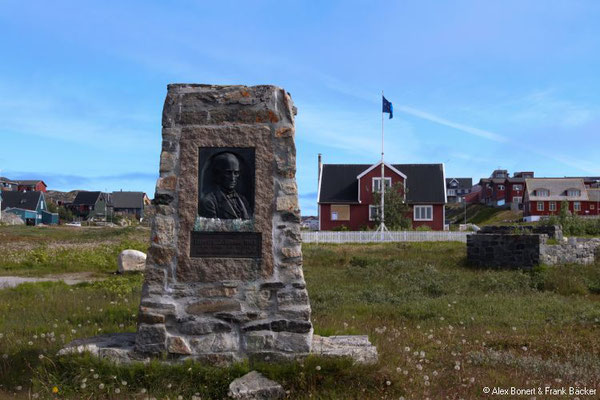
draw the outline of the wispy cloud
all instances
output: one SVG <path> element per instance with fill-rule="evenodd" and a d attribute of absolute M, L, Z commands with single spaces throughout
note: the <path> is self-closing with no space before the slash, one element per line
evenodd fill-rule
<path fill-rule="evenodd" d="M 466 133 L 490 140 L 497 142 L 504 143 L 508 142 L 507 138 L 496 133 L 481 129 L 455 122 L 449 120 L 424 111 L 407 106 L 401 105 L 394 107 L 395 109 L 419 118 L 426 120 L 459 130 Z"/>

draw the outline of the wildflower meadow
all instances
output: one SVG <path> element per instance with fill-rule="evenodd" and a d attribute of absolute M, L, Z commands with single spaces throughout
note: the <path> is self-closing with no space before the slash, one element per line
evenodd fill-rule
<path fill-rule="evenodd" d="M 150 231 L 142 228 L 111 228 L 71 230 L 59 228 L 0 227 L 0 274 L 7 276 L 38 276 L 84 271 L 91 272 L 97 280 L 69 286 L 62 282 L 38 282 L 0 289 L 0 398 L 81 399 L 219 399 L 226 398 L 228 383 L 254 369 L 281 383 L 290 399 L 474 399 L 494 397 L 484 392 L 486 388 L 552 389 L 571 388 L 599 389 L 600 378 L 600 264 L 539 267 L 530 272 L 474 269 L 467 265 L 464 243 L 399 243 L 364 245 L 303 245 L 304 270 L 313 312 L 312 317 L 316 335 L 366 334 L 377 347 L 380 359 L 376 366 L 354 366 L 350 360 L 310 357 L 299 363 L 275 364 L 240 363 L 224 369 L 190 362 L 170 366 L 157 360 L 149 364 L 117 365 L 85 355 L 56 356 L 59 349 L 73 339 L 115 332 L 135 332 L 143 275 L 115 275 L 117 253 L 125 247 L 145 249 Z M 579 395 L 554 395 L 550 398 L 596 398 L 581 391 Z M 518 398 L 545 399 L 546 395 L 532 394 Z"/>

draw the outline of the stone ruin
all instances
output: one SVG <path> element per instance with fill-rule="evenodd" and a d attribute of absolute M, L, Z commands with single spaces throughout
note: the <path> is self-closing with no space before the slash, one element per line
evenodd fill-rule
<path fill-rule="evenodd" d="M 156 214 L 152 227 L 139 315 L 137 334 L 106 335 L 72 342 L 62 353 L 84 350 L 119 361 L 146 360 L 152 357 L 162 357 L 172 361 L 190 359 L 221 365 L 246 359 L 268 361 L 291 360 L 311 354 L 353 357 L 357 362 L 368 363 L 377 362 L 377 352 L 365 336 L 320 337 L 313 334 L 310 305 L 303 274 L 298 197 L 295 177 L 296 163 L 294 115 L 296 110 L 288 93 L 274 86 L 221 86 L 190 84 L 173 84 L 168 87 L 163 113 L 162 150 L 160 160 L 160 172 L 154 201 Z"/>
<path fill-rule="evenodd" d="M 570 238 L 563 237 L 561 226 L 486 226 L 475 234 L 467 235 L 467 259 L 470 264 L 477 267 L 484 267 L 518 269 L 530 269 L 540 264 L 555 265 L 571 263 L 582 264 L 590 264 L 594 262 L 600 249 L 600 239 Z"/>

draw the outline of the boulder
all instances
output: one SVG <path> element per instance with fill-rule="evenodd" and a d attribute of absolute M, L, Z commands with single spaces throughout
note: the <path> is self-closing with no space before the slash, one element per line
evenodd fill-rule
<path fill-rule="evenodd" d="M 146 254 L 140 251 L 131 249 L 128 249 L 121 252 L 118 257 L 118 273 L 135 272 L 140 271 L 144 271 L 145 267 L 146 259 Z"/>
<path fill-rule="evenodd" d="M 283 398 L 285 396 L 285 392 L 280 384 L 274 381 L 268 379 L 261 374 L 255 371 L 251 371 L 251 372 L 231 382 L 228 394 L 230 398 L 241 400 L 274 400 Z"/>
<path fill-rule="evenodd" d="M 25 223 L 21 217 L 17 215 L 10 212 L 3 211 L 1 214 L 0 223 L 0 224 L 13 225 L 24 225 Z"/>

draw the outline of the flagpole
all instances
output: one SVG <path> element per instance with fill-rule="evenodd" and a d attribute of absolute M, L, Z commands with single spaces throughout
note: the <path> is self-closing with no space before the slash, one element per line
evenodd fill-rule
<path fill-rule="evenodd" d="M 381 240 L 383 241 L 384 237 L 385 223 L 385 216 L 384 212 L 385 200 L 385 191 L 384 168 L 384 113 L 382 109 L 382 134 L 381 157 L 381 179 L 380 183 L 381 199 L 381 221 L 380 230 Z M 382 89 L 382 100 L 384 97 L 384 93 Z"/>

